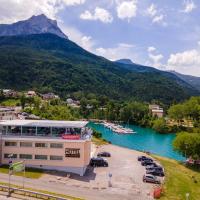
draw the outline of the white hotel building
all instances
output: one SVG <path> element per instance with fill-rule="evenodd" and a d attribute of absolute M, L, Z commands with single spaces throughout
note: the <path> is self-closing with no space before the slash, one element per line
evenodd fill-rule
<path fill-rule="evenodd" d="M 47 169 L 57 170 L 75 173 L 83 176 L 90 161 L 91 149 L 91 141 L 92 131 L 85 126 L 89 123 L 86 121 L 61 121 L 39 120 L 8 120 L 6 121 L 0 121 L 0 132 L 1 136 L 0 145 L 0 164 L 9 164 L 9 156 L 12 155 L 12 161 L 14 162 L 18 161 L 25 160 L 26 166 Z"/>

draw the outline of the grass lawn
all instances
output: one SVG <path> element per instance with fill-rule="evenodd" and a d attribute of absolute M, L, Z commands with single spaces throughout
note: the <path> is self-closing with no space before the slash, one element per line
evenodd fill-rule
<path fill-rule="evenodd" d="M 2 106 L 17 106 L 15 105 L 20 104 L 20 99 L 7 99 L 0 102 L 1 107 Z"/>
<path fill-rule="evenodd" d="M 190 196 L 189 200 L 199 200 L 200 198 L 200 169 L 191 169 L 178 162 L 174 160 L 169 159 L 156 156 L 153 156 L 161 163 L 165 169 L 166 178 L 164 186 L 164 195 L 159 199 L 164 200 L 184 200 L 186 199 L 185 194 L 190 192 Z"/>
<path fill-rule="evenodd" d="M 92 138 L 92 142 L 96 145 L 98 146 L 108 144 L 108 143 L 105 139 L 101 138 L 97 138 L 93 136 Z"/>
<path fill-rule="evenodd" d="M 84 200 L 82 199 L 77 197 L 69 196 L 71 195 L 60 194 L 48 191 L 35 189 L 31 188 L 27 188 L 25 187 L 24 189 L 33 191 L 42 193 L 51 195 L 65 198 L 71 200 Z M 16 186 L 18 185 L 11 184 L 11 187 L 17 188 L 21 188 L 21 186 Z M 0 185 L 8 186 L 8 183 L 0 182 Z"/>
<path fill-rule="evenodd" d="M 26 178 L 38 179 L 39 178 L 43 175 L 43 171 L 42 169 L 26 168 L 25 175 Z M 3 173 L 8 174 L 8 165 L 4 165 L 0 166 L 0 173 Z M 14 175 L 19 176 L 23 176 L 23 172 L 17 172 L 19 173 L 15 173 Z"/>

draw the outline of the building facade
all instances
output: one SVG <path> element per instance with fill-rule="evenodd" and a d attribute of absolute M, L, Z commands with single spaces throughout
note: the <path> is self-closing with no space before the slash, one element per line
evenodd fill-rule
<path fill-rule="evenodd" d="M 162 109 L 159 105 L 153 104 L 154 105 L 149 105 L 149 109 L 152 115 L 153 116 L 157 116 L 155 117 L 162 118 L 164 116 L 164 112 L 163 107 Z"/>
<path fill-rule="evenodd" d="M 0 164 L 8 164 L 11 158 L 13 162 L 25 160 L 26 166 L 45 169 L 63 171 L 70 172 L 78 174 L 82 176 L 85 172 L 90 161 L 91 149 L 91 137 L 92 133 L 91 130 L 86 127 L 87 122 L 83 121 L 64 121 L 30 120 L 14 120 L 8 121 L 0 122 L 1 136 L 1 148 L 0 153 L 1 157 Z"/>
<path fill-rule="evenodd" d="M 17 118 L 17 116 L 15 111 L 16 110 L 12 108 L 0 107 L 0 120 L 13 120 Z"/>

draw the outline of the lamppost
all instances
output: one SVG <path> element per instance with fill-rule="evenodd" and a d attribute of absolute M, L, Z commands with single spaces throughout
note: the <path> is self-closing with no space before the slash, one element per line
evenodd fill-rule
<path fill-rule="evenodd" d="M 111 179 L 112 177 L 112 173 L 109 173 L 108 176 L 108 186 L 111 187 L 112 187 Z"/>
<path fill-rule="evenodd" d="M 190 200 L 189 199 L 190 194 L 188 193 L 186 193 L 186 200 Z"/>
<path fill-rule="evenodd" d="M 187 150 L 188 146 L 189 145 L 185 144 L 185 157 L 187 160 Z"/>
<path fill-rule="evenodd" d="M 12 160 L 13 154 L 9 154 L 8 156 L 9 160 L 9 175 L 8 173 L 9 177 L 9 187 L 8 196 L 10 196 L 10 180 L 11 182 L 10 177 L 11 179 L 11 173 L 10 168 L 12 164 Z"/>

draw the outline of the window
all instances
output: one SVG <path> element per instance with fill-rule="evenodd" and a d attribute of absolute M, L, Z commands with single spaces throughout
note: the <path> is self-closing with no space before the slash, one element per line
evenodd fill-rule
<path fill-rule="evenodd" d="M 35 155 L 35 159 L 42 160 L 47 160 L 47 155 Z"/>
<path fill-rule="evenodd" d="M 32 155 L 30 154 L 20 154 L 19 157 L 21 159 L 32 159 Z"/>
<path fill-rule="evenodd" d="M 61 156 L 55 156 L 51 155 L 50 158 L 50 160 L 63 160 L 63 157 Z"/>
<path fill-rule="evenodd" d="M 35 147 L 47 148 L 48 146 L 48 144 L 46 143 L 35 143 Z"/>
<path fill-rule="evenodd" d="M 20 142 L 20 147 L 32 147 L 32 143 L 30 142 Z"/>
<path fill-rule="evenodd" d="M 17 158 L 17 154 L 4 154 L 4 158 L 8 159 L 12 159 L 10 160 L 15 159 Z M 12 156 L 11 157 L 11 155 L 12 155 Z"/>
<path fill-rule="evenodd" d="M 5 146 L 17 146 L 17 142 L 15 142 L 5 141 Z"/>
<path fill-rule="evenodd" d="M 51 143 L 50 146 L 50 148 L 63 148 L 63 144 L 61 143 Z"/>

